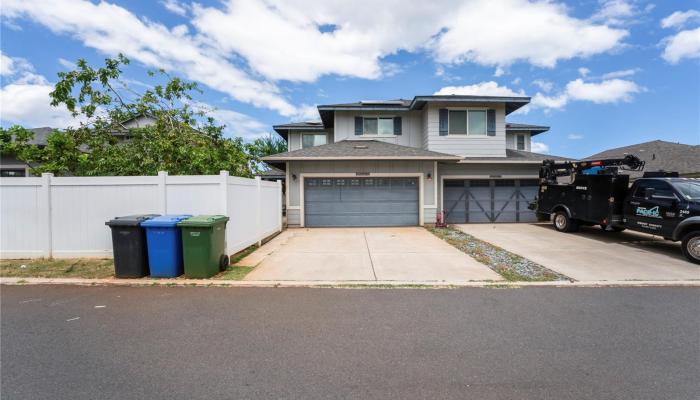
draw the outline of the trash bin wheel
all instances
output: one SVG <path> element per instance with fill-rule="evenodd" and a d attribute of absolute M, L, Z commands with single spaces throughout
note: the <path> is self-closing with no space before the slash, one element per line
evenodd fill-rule
<path fill-rule="evenodd" d="M 225 255 L 221 255 L 219 263 L 220 271 L 225 271 L 229 265 L 229 256 L 224 254 Z"/>

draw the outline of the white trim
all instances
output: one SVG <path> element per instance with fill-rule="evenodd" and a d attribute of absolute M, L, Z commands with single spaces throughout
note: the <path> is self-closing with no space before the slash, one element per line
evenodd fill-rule
<path fill-rule="evenodd" d="M 456 156 L 449 156 L 444 156 L 351 156 L 343 157 L 345 156 L 325 157 L 293 157 L 285 158 L 267 157 L 260 159 L 263 161 L 333 161 L 356 160 L 405 160 L 409 161 L 413 160 L 422 161 L 431 161 L 438 160 L 457 161 L 462 160 L 462 157 Z M 541 161 L 537 162 L 541 164 Z"/>
<path fill-rule="evenodd" d="M 437 209 L 438 199 L 438 163 L 436 160 L 434 163 L 433 179 L 434 185 L 434 199 L 433 204 Z"/>
<path fill-rule="evenodd" d="M 287 206 L 287 210 L 299 210 L 300 208 L 300 206 Z"/>
<path fill-rule="evenodd" d="M 304 201 L 304 181 L 305 177 L 317 177 L 322 178 L 326 177 L 331 178 L 357 178 L 376 177 L 380 178 L 405 177 L 414 177 L 418 178 L 419 186 L 419 226 L 424 226 L 424 175 L 422 172 L 414 173 L 369 173 L 369 175 L 358 176 L 355 172 L 352 173 L 300 173 L 299 178 L 300 191 L 299 195 L 300 199 L 299 203 L 300 211 L 299 215 L 300 221 L 300 227 L 304 227 L 305 218 Z"/>
<path fill-rule="evenodd" d="M 444 180 L 447 179 L 449 180 L 454 179 L 485 179 L 492 180 L 515 179 L 537 179 L 540 177 L 537 175 L 501 175 L 498 177 L 493 177 L 489 175 L 442 175 L 440 178 L 440 210 L 444 210 Z"/>
<path fill-rule="evenodd" d="M 290 168 L 288 160 L 285 164 L 286 171 L 285 172 L 285 205 L 287 210 L 291 208 L 290 205 L 290 198 L 289 194 L 291 186 L 290 173 Z"/>

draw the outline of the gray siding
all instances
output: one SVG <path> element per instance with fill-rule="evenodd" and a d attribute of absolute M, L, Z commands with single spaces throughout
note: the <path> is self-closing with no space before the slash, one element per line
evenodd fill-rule
<path fill-rule="evenodd" d="M 336 111 L 335 116 L 335 128 L 334 126 L 335 141 L 348 140 L 353 140 L 365 138 L 379 140 L 400 145 L 419 148 L 423 148 L 423 131 L 422 112 L 418 111 L 404 112 L 372 112 L 350 111 Z M 354 118 L 357 116 L 398 116 L 402 117 L 402 135 L 398 136 L 391 135 L 387 136 L 356 136 L 354 133 Z"/>
<path fill-rule="evenodd" d="M 478 108 L 483 107 L 496 109 L 496 132 L 495 136 L 469 136 L 465 135 L 439 136 L 439 108 L 456 108 L 455 104 L 426 104 L 427 114 L 427 150 L 434 151 L 468 157 L 505 157 L 505 105 L 470 104 L 467 108 L 473 107 Z"/>

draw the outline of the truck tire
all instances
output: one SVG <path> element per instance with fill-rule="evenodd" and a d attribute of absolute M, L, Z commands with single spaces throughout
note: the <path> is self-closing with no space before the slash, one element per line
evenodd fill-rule
<path fill-rule="evenodd" d="M 579 225 L 577 221 L 572 219 L 568 216 L 566 212 L 562 211 L 556 211 L 553 217 L 553 224 L 556 230 L 560 232 L 574 232 L 579 229 Z"/>
<path fill-rule="evenodd" d="M 682 251 L 684 256 L 691 262 L 696 264 L 700 264 L 700 230 L 696 231 L 692 231 L 688 233 L 683 237 L 682 242 Z"/>

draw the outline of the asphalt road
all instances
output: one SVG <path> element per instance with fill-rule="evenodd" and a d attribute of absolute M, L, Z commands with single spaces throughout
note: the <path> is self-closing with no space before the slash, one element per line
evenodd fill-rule
<path fill-rule="evenodd" d="M 322 399 L 450 398 L 461 399 L 696 399 L 700 390 L 700 290 L 692 288 L 558 288 L 420 290 L 406 289 L 316 289 L 137 287 L 1 286 L 0 350 L 2 399 L 230 399 L 263 398 Z"/>

